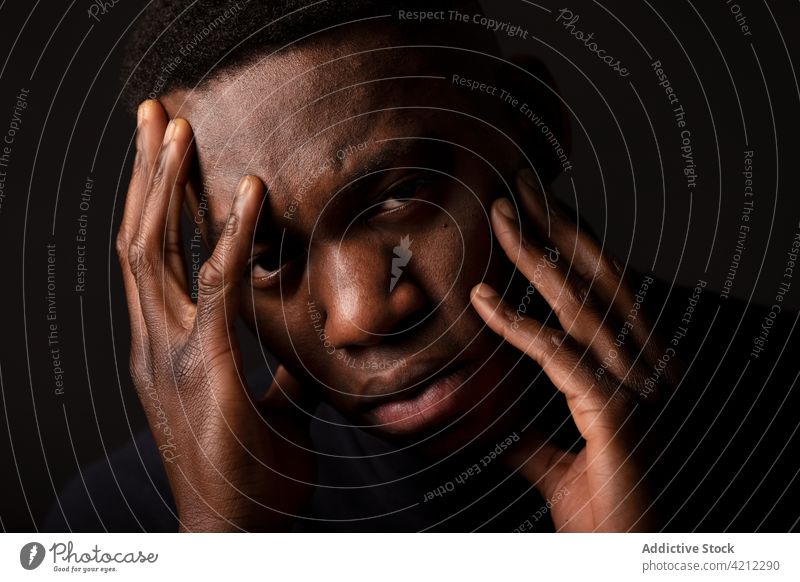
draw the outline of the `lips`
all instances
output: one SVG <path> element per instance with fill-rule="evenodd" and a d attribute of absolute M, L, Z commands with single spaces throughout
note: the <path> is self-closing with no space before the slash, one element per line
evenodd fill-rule
<path fill-rule="evenodd" d="M 464 407 L 466 389 L 464 385 L 471 375 L 470 370 L 463 365 L 454 365 L 435 375 L 429 373 L 422 376 L 420 380 L 430 377 L 429 381 L 407 384 L 413 388 L 396 387 L 391 395 L 371 399 L 365 413 L 366 418 L 373 427 L 392 434 L 405 434 L 417 432 L 442 423 L 451 418 Z"/>

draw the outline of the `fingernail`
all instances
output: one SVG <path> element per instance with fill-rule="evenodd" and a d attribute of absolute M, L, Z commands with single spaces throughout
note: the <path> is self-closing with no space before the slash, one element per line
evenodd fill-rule
<path fill-rule="evenodd" d="M 497 296 L 496 292 L 489 286 L 484 284 L 478 284 L 472 291 L 472 295 L 484 299 L 489 299 Z"/>
<path fill-rule="evenodd" d="M 163 145 L 167 145 L 171 140 L 175 130 L 175 121 L 170 121 L 165 131 Z"/>
<path fill-rule="evenodd" d="M 529 186 L 534 189 L 538 191 L 538 188 L 536 178 L 532 170 L 526 168 L 520 171 L 520 178 Z"/>
<path fill-rule="evenodd" d="M 247 196 L 252 188 L 252 181 L 249 176 L 244 176 L 240 181 L 238 187 L 238 196 Z"/>
<path fill-rule="evenodd" d="M 517 221 L 517 215 L 510 201 L 506 198 L 500 198 L 496 203 L 496 207 L 499 212 L 508 219 L 515 222 Z"/>

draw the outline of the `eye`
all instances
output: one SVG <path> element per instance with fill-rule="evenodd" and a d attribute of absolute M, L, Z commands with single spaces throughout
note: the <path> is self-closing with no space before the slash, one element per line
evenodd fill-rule
<path fill-rule="evenodd" d="M 257 287 L 259 283 L 263 283 L 277 274 L 281 267 L 279 259 L 273 258 L 272 253 L 266 252 L 265 253 L 257 254 L 252 257 L 248 264 L 246 273 L 250 278 L 253 285 Z"/>
<path fill-rule="evenodd" d="M 421 192 L 430 185 L 431 181 L 428 177 L 418 176 L 417 177 L 406 180 L 396 186 L 390 188 L 383 196 L 376 207 L 376 214 L 382 214 L 392 212 L 404 207 L 419 197 Z"/>
<path fill-rule="evenodd" d="M 283 268 L 287 267 L 296 257 L 296 253 L 291 249 L 285 247 L 282 254 L 280 248 L 273 248 L 254 253 L 247 266 L 245 275 L 249 277 L 253 287 L 263 287 L 271 284 Z"/>

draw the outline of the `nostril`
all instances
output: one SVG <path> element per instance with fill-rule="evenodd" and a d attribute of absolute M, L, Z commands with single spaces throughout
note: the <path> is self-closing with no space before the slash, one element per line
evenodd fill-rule
<path fill-rule="evenodd" d="M 404 335 L 407 333 L 417 331 L 417 328 L 423 324 L 430 314 L 429 310 L 419 310 L 410 314 L 406 317 L 398 321 L 393 332 L 393 335 Z"/>
<path fill-rule="evenodd" d="M 339 347 L 373 347 L 380 344 L 390 345 L 391 344 L 398 344 L 407 340 L 410 335 L 419 333 L 422 326 L 430 314 L 426 311 L 420 310 L 409 314 L 405 317 L 397 321 L 390 327 L 385 327 L 382 329 L 363 329 L 359 330 L 358 337 L 352 336 L 350 341 Z"/>
<path fill-rule="evenodd" d="M 373 333 L 363 333 L 356 339 L 343 346 L 348 353 L 357 358 L 368 359 L 370 352 L 370 348 L 374 349 L 378 347 L 392 349 L 410 345 L 411 338 L 416 338 L 422 333 L 422 329 L 426 324 L 431 313 L 427 310 L 418 310 L 397 321 L 393 327 L 379 334 Z"/>

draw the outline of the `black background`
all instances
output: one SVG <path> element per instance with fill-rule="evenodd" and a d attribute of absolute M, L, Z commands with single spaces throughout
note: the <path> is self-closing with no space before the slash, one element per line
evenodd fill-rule
<path fill-rule="evenodd" d="M 667 281 L 692 285 L 701 277 L 720 290 L 735 246 L 743 198 L 743 151 L 754 149 L 755 201 L 752 230 L 731 294 L 745 300 L 771 305 L 800 216 L 797 173 L 800 90 L 797 82 L 799 3 L 740 1 L 753 35 L 744 37 L 724 0 L 574 1 L 567 6 L 582 17 L 578 28 L 595 33 L 600 45 L 621 58 L 632 73 L 624 80 L 609 70 L 555 22 L 554 14 L 520 0 L 487 1 L 487 14 L 525 26 L 534 38 L 527 40 L 500 38 L 505 52 L 535 54 L 549 66 L 573 117 L 573 162 L 576 197 L 567 176 L 555 184 L 557 194 L 578 210 L 610 249 L 640 271 L 651 270 Z M 0 217 L 2 243 L 1 308 L 0 520 L 3 530 L 36 530 L 62 484 L 82 466 L 128 441 L 145 423 L 127 374 L 128 318 L 113 246 L 132 160 L 133 118 L 118 103 L 122 39 L 144 3 L 122 0 L 97 22 L 86 15 L 90 1 L 1 2 L 0 137 L 6 133 L 20 89 L 30 90 L 20 129 L 15 136 Z M 684 187 L 678 131 L 650 63 L 660 58 L 687 112 L 700 182 L 691 196 Z M 65 383 L 64 395 L 56 395 L 48 344 L 46 244 L 57 245 L 57 320 Z M 88 175 L 94 182 L 88 225 L 87 285 L 84 293 L 75 293 L 76 238 L 80 196 Z M 797 306 L 799 289 L 793 287 L 786 303 Z M 544 0 L 540 4 L 554 11 L 564 6 Z M 251 343 L 249 361 L 259 364 Z M 776 355 L 781 345 L 771 345 L 769 354 Z"/>

